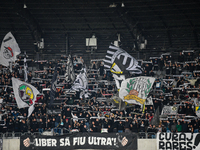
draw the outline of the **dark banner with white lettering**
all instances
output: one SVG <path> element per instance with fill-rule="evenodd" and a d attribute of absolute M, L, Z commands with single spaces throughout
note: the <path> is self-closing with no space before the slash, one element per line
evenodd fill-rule
<path fill-rule="evenodd" d="M 54 149 L 64 150 L 69 149 L 67 150 L 78 149 L 110 149 L 137 150 L 137 135 L 135 134 L 129 133 L 131 134 L 125 133 L 72 133 L 74 134 L 70 134 L 58 136 L 27 136 L 29 135 L 25 136 L 26 135 L 20 137 L 20 150 L 34 150 L 32 149 L 38 150 L 42 149 L 43 150 L 56 150 Z"/>
<path fill-rule="evenodd" d="M 160 150 L 200 150 L 200 134 L 198 133 L 158 133 L 157 136 L 157 149 Z"/>
<path fill-rule="evenodd" d="M 3 139 L 0 139 L 0 150 L 3 150 Z"/>

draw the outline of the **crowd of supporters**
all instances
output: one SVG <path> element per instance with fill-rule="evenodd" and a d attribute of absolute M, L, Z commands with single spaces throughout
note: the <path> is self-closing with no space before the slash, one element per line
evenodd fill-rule
<path fill-rule="evenodd" d="M 200 120 L 196 114 L 195 108 L 199 106 L 200 74 L 200 53 L 196 56 L 194 51 L 182 51 L 176 59 L 167 53 L 157 57 L 151 57 L 147 60 L 138 61 L 144 70 L 142 76 L 151 76 L 156 78 L 155 82 L 149 96 L 153 100 L 153 104 L 146 104 L 144 114 L 141 107 L 136 105 L 130 106 L 120 111 L 105 99 L 110 97 L 118 91 L 116 87 L 114 79 L 110 71 L 104 69 L 103 60 L 99 59 L 95 60 L 91 60 L 91 66 L 87 66 L 88 89 L 91 94 L 89 98 L 79 98 L 80 92 L 68 92 L 73 83 L 65 80 L 67 57 L 62 55 L 59 60 L 39 61 L 30 61 L 34 67 L 29 67 L 28 78 L 28 82 L 37 88 L 41 94 L 37 96 L 37 100 L 34 111 L 28 119 L 27 114 L 28 108 L 18 109 L 14 96 L 12 86 L 12 77 L 18 78 L 24 80 L 23 58 L 19 57 L 19 59 L 11 69 L 12 71 L 0 65 L 0 129 L 2 133 L 13 132 L 38 132 L 42 133 L 46 131 L 60 134 L 76 132 L 123 132 L 150 133 L 149 137 L 155 138 L 155 133 L 160 132 L 199 132 Z M 54 70 L 56 63 L 58 67 L 57 71 L 58 75 L 55 99 L 52 106 L 50 106 L 50 93 L 51 81 L 55 70 Z M 73 57 L 73 62 L 75 73 L 78 74 L 84 64 L 83 57 Z M 166 113 L 161 110 L 166 106 L 173 106 L 172 108 L 177 109 L 175 114 L 170 112 Z M 158 108 L 161 121 L 156 124 L 151 120 L 156 117 L 155 114 Z M 130 75 L 131 78 L 137 75 Z"/>

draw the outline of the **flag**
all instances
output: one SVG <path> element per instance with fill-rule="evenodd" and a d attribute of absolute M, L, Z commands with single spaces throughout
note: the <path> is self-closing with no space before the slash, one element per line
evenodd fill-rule
<path fill-rule="evenodd" d="M 161 115 L 172 115 L 177 114 L 178 110 L 178 106 L 176 105 L 170 106 L 164 105 L 163 109 L 162 110 Z"/>
<path fill-rule="evenodd" d="M 145 102 L 145 104 L 146 106 L 151 105 L 153 105 L 153 101 L 151 96 L 147 98 Z"/>
<path fill-rule="evenodd" d="M 12 82 L 15 98 L 19 109 L 26 107 L 29 107 L 28 112 L 28 118 L 31 115 L 34 110 L 34 105 L 37 98 L 36 97 L 40 92 L 33 86 L 25 82 L 19 80 L 13 77 L 12 78 Z"/>
<path fill-rule="evenodd" d="M 87 98 L 92 94 L 88 93 L 88 83 L 86 69 L 84 66 L 78 75 L 71 88 L 70 91 L 79 91 L 80 93 L 79 97 L 82 98 Z"/>
<path fill-rule="evenodd" d="M 15 62 L 17 59 L 17 54 L 18 56 L 21 52 L 17 42 L 16 41 L 14 37 L 11 33 L 10 31 L 4 38 L 1 45 L 0 56 L 0 64 L 2 64 L 2 65 L 7 67 L 9 66 L 9 62 Z"/>
<path fill-rule="evenodd" d="M 87 90 L 88 88 L 88 82 L 86 72 L 86 68 L 82 68 L 82 69 L 78 75 L 77 75 L 76 79 L 73 84 L 71 88 L 71 90 L 78 91 Z"/>
<path fill-rule="evenodd" d="M 159 106 L 156 110 L 156 111 L 151 121 L 151 125 L 154 125 L 158 126 L 160 122 L 159 111 Z"/>
<path fill-rule="evenodd" d="M 196 114 L 200 119 L 200 107 L 198 106 L 195 107 L 196 113 Z"/>
<path fill-rule="evenodd" d="M 125 79 L 125 75 L 121 75 L 113 74 L 114 79 L 116 84 L 117 89 L 120 89 L 122 81 L 126 80 Z"/>
<path fill-rule="evenodd" d="M 75 75 L 72 61 L 71 55 L 69 55 L 68 58 L 67 67 L 65 75 L 65 78 L 67 82 L 69 81 L 74 82 L 75 78 Z"/>
<path fill-rule="evenodd" d="M 125 109 L 126 105 L 127 104 L 123 101 L 122 100 L 122 99 L 118 97 L 120 96 L 115 95 L 113 96 L 107 100 L 107 102 L 111 102 L 114 106 L 118 108 L 120 111 Z"/>
<path fill-rule="evenodd" d="M 28 68 L 26 60 L 26 58 L 24 58 L 24 81 L 27 82 L 28 80 L 28 69 L 27 71 Z"/>
<path fill-rule="evenodd" d="M 148 95 L 151 90 L 153 84 L 155 80 L 155 78 L 151 77 L 140 76 L 140 77 L 129 78 L 122 82 L 121 87 L 119 91 L 119 97 L 124 101 L 130 104 L 135 104 L 143 106 Z"/>
<path fill-rule="evenodd" d="M 109 50 L 107 50 L 107 53 L 104 60 L 104 67 L 108 69 L 110 69 L 111 72 L 115 74 L 128 74 L 126 73 L 135 74 L 140 74 L 142 73 L 142 69 L 141 66 L 138 65 L 138 61 L 133 57 L 130 55 L 124 50 L 118 47 L 114 46 L 109 46 Z"/>
<path fill-rule="evenodd" d="M 52 80 L 50 91 L 50 106 L 51 106 L 54 100 L 56 92 L 57 78 L 57 66 L 56 64 L 55 68 Z"/>

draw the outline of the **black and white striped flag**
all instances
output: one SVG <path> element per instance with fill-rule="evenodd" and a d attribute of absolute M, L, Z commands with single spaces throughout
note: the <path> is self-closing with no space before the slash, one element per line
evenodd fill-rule
<path fill-rule="evenodd" d="M 138 61 L 133 57 L 130 55 L 124 50 L 118 47 L 111 45 L 110 47 L 109 45 L 109 50 L 107 50 L 107 53 L 104 60 L 104 67 L 108 69 L 110 69 L 111 72 L 115 74 L 128 74 L 126 73 L 135 74 L 140 74 L 142 73 L 142 69 L 141 66 L 138 65 Z"/>

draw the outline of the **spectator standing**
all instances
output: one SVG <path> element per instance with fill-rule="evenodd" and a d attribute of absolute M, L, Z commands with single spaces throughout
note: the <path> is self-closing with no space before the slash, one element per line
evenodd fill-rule
<path fill-rule="evenodd" d="M 178 124 L 176 126 L 176 131 L 178 132 L 182 132 L 182 124 L 181 126 L 180 121 L 178 121 Z"/>
<path fill-rule="evenodd" d="M 45 126 L 45 125 L 42 119 L 39 120 L 38 128 L 40 128 L 37 130 L 41 133 L 43 133 Z"/>
<path fill-rule="evenodd" d="M 124 125 L 123 125 L 122 121 L 119 121 L 118 128 L 118 132 L 121 133 L 122 133 L 124 129 Z"/>

